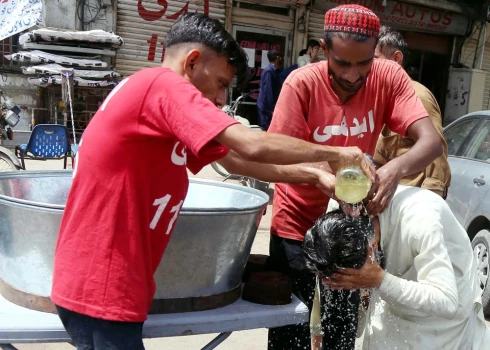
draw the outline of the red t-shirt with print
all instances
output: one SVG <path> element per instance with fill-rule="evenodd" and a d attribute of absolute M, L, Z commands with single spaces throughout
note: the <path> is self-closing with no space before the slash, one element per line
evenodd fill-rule
<path fill-rule="evenodd" d="M 308 65 L 292 72 L 283 85 L 268 132 L 278 133 L 291 136 L 317 144 L 335 146 L 358 146 L 362 151 L 373 155 L 379 135 L 384 124 L 388 125 L 390 129 L 402 135 L 406 135 L 407 128 L 416 120 L 427 117 L 427 112 L 416 95 L 410 79 L 404 70 L 395 62 L 375 59 L 365 85 L 346 103 L 342 103 L 332 89 L 326 61 Z M 271 233 L 280 237 L 302 241 L 307 230 L 313 226 L 315 220 L 326 211 L 329 198 L 315 186 L 302 184 L 277 184 L 275 188 L 271 229 Z"/>
<path fill-rule="evenodd" d="M 84 133 L 78 153 L 72 186 L 68 197 L 56 247 L 52 295 L 53 302 L 60 306 L 85 315 L 108 320 L 140 322 L 145 320 L 155 292 L 153 275 L 159 265 L 187 193 L 189 182 L 186 167 L 196 174 L 204 166 L 226 155 L 228 149 L 213 141 L 214 137 L 236 121 L 219 110 L 192 85 L 181 76 L 166 68 L 154 68 L 143 70 L 123 80 L 106 99 Z"/>

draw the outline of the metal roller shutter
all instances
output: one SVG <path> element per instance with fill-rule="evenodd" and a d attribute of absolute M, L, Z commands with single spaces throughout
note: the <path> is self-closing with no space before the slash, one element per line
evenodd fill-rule
<path fill-rule="evenodd" d="M 117 25 L 116 29 L 117 35 L 121 36 L 124 40 L 124 45 L 118 52 L 116 56 L 116 68 L 118 72 L 125 76 L 132 74 L 142 68 L 149 67 L 153 67 L 161 65 L 164 46 L 163 43 L 165 36 L 180 14 L 186 10 L 192 13 L 196 12 L 203 13 L 208 9 L 210 17 L 218 19 L 224 24 L 225 18 L 225 0 L 215 0 L 167 1 L 168 5 L 165 11 L 163 6 L 159 5 L 157 0 L 149 0 L 141 2 L 140 12 L 138 9 L 138 1 L 134 0 L 117 0 Z"/>

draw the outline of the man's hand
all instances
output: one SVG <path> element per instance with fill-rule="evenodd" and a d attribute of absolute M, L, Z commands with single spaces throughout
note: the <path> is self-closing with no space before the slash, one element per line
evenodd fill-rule
<path fill-rule="evenodd" d="M 401 177 L 396 167 L 394 162 L 388 162 L 387 164 L 377 170 L 376 175 L 376 180 L 373 185 L 368 196 L 370 201 L 366 208 L 370 216 L 373 217 L 378 215 L 386 209 L 390 203 L 395 193 Z"/>
<path fill-rule="evenodd" d="M 333 198 L 337 200 L 335 196 L 335 184 L 336 180 L 335 175 L 332 174 L 326 171 L 324 171 L 320 166 L 320 168 L 316 173 L 318 177 L 318 182 L 316 185 L 319 189 L 323 191 L 328 197 Z"/>
<path fill-rule="evenodd" d="M 357 147 L 339 147 L 338 161 L 333 162 L 329 162 L 332 169 L 335 174 L 339 168 L 346 166 L 352 166 L 356 165 L 360 167 L 368 178 L 373 184 L 375 181 L 376 170 L 370 159 Z"/>
<path fill-rule="evenodd" d="M 311 56 L 310 63 L 312 63 L 316 62 L 317 56 L 318 58 L 320 48 L 318 47 L 316 47 L 311 50 L 310 58 Z"/>
<path fill-rule="evenodd" d="M 375 256 L 376 254 L 377 248 L 373 249 L 370 244 L 368 247 L 368 252 L 365 263 L 362 268 L 358 269 L 348 268 L 341 269 L 337 273 L 333 274 L 328 278 L 323 279 L 323 284 L 327 285 L 334 290 L 352 290 L 364 288 L 378 288 L 380 285 L 386 273 L 380 266 Z"/>

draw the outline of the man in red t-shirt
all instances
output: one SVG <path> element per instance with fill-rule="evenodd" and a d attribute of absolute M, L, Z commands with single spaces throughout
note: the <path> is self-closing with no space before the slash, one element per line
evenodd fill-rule
<path fill-rule="evenodd" d="M 316 144 L 339 146 L 357 146 L 363 151 L 373 155 L 381 129 L 386 124 L 392 130 L 402 135 L 409 135 L 415 142 L 412 149 L 377 170 L 377 178 L 371 192 L 371 201 L 367 208 L 370 215 L 376 216 L 386 208 L 394 194 L 399 180 L 407 175 L 422 170 L 441 154 L 442 148 L 437 134 L 421 102 L 416 95 L 410 79 L 401 67 L 393 62 L 381 60 L 373 60 L 380 26 L 379 18 L 369 9 L 356 5 L 342 5 L 328 11 L 325 16 L 325 39 L 322 45 L 327 60 L 295 70 L 286 79 L 276 106 L 269 132 L 291 136 Z M 304 235 L 318 217 L 326 211 L 329 199 L 316 187 L 306 184 L 276 184 L 272 215 L 270 253 L 271 261 L 277 268 L 291 276 L 293 280 L 293 292 L 311 308 L 314 294 L 315 276 L 305 271 L 304 260 L 301 252 Z M 358 293 L 353 293 L 349 300 L 348 293 L 333 294 L 323 319 L 324 349 L 353 349 L 355 338 Z M 309 326 L 305 324 L 296 326 L 271 329 L 269 333 L 269 349 L 310 348 Z"/>
<path fill-rule="evenodd" d="M 56 247 L 52 293 L 51 298 L 66 329 L 78 349 L 143 349 L 142 327 L 148 313 L 155 290 L 153 276 L 160 262 L 181 209 L 188 189 L 187 167 L 195 174 L 204 166 L 227 155 L 230 148 L 235 162 L 247 162 L 261 168 L 257 162 L 277 164 L 293 164 L 303 162 L 336 161 L 359 164 L 373 180 L 375 171 L 359 148 L 353 147 L 347 149 L 313 144 L 285 136 L 256 132 L 238 123 L 216 107 L 225 104 L 225 92 L 236 73 L 240 79 L 248 69 L 245 53 L 218 21 L 202 15 L 184 14 L 171 29 L 166 38 L 166 53 L 162 67 L 141 70 L 120 82 L 103 103 L 83 135 L 73 174 L 73 183 L 68 197 Z M 332 190 L 332 175 L 313 167 L 290 165 L 279 167 L 263 164 L 263 169 L 271 180 L 311 183 L 328 192 Z"/>

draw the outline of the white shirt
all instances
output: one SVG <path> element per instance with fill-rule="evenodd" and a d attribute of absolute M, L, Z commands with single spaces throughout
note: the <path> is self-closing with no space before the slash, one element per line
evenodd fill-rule
<path fill-rule="evenodd" d="M 310 63 L 311 59 L 311 56 L 306 54 L 305 55 L 299 56 L 297 61 L 298 67 L 299 68 L 300 68 Z"/>
<path fill-rule="evenodd" d="M 432 349 L 436 350 L 447 349 L 490 349 L 490 329 L 486 326 L 481 306 L 481 292 L 477 276 L 476 262 L 467 233 L 458 222 L 443 199 L 430 191 L 414 187 L 399 186 L 390 206 L 379 216 L 381 236 L 380 244 L 385 256 L 387 272 L 378 290 L 373 291 L 365 320 L 363 349 L 412 349 L 421 350 Z M 363 321 L 360 314 L 360 328 Z"/>

